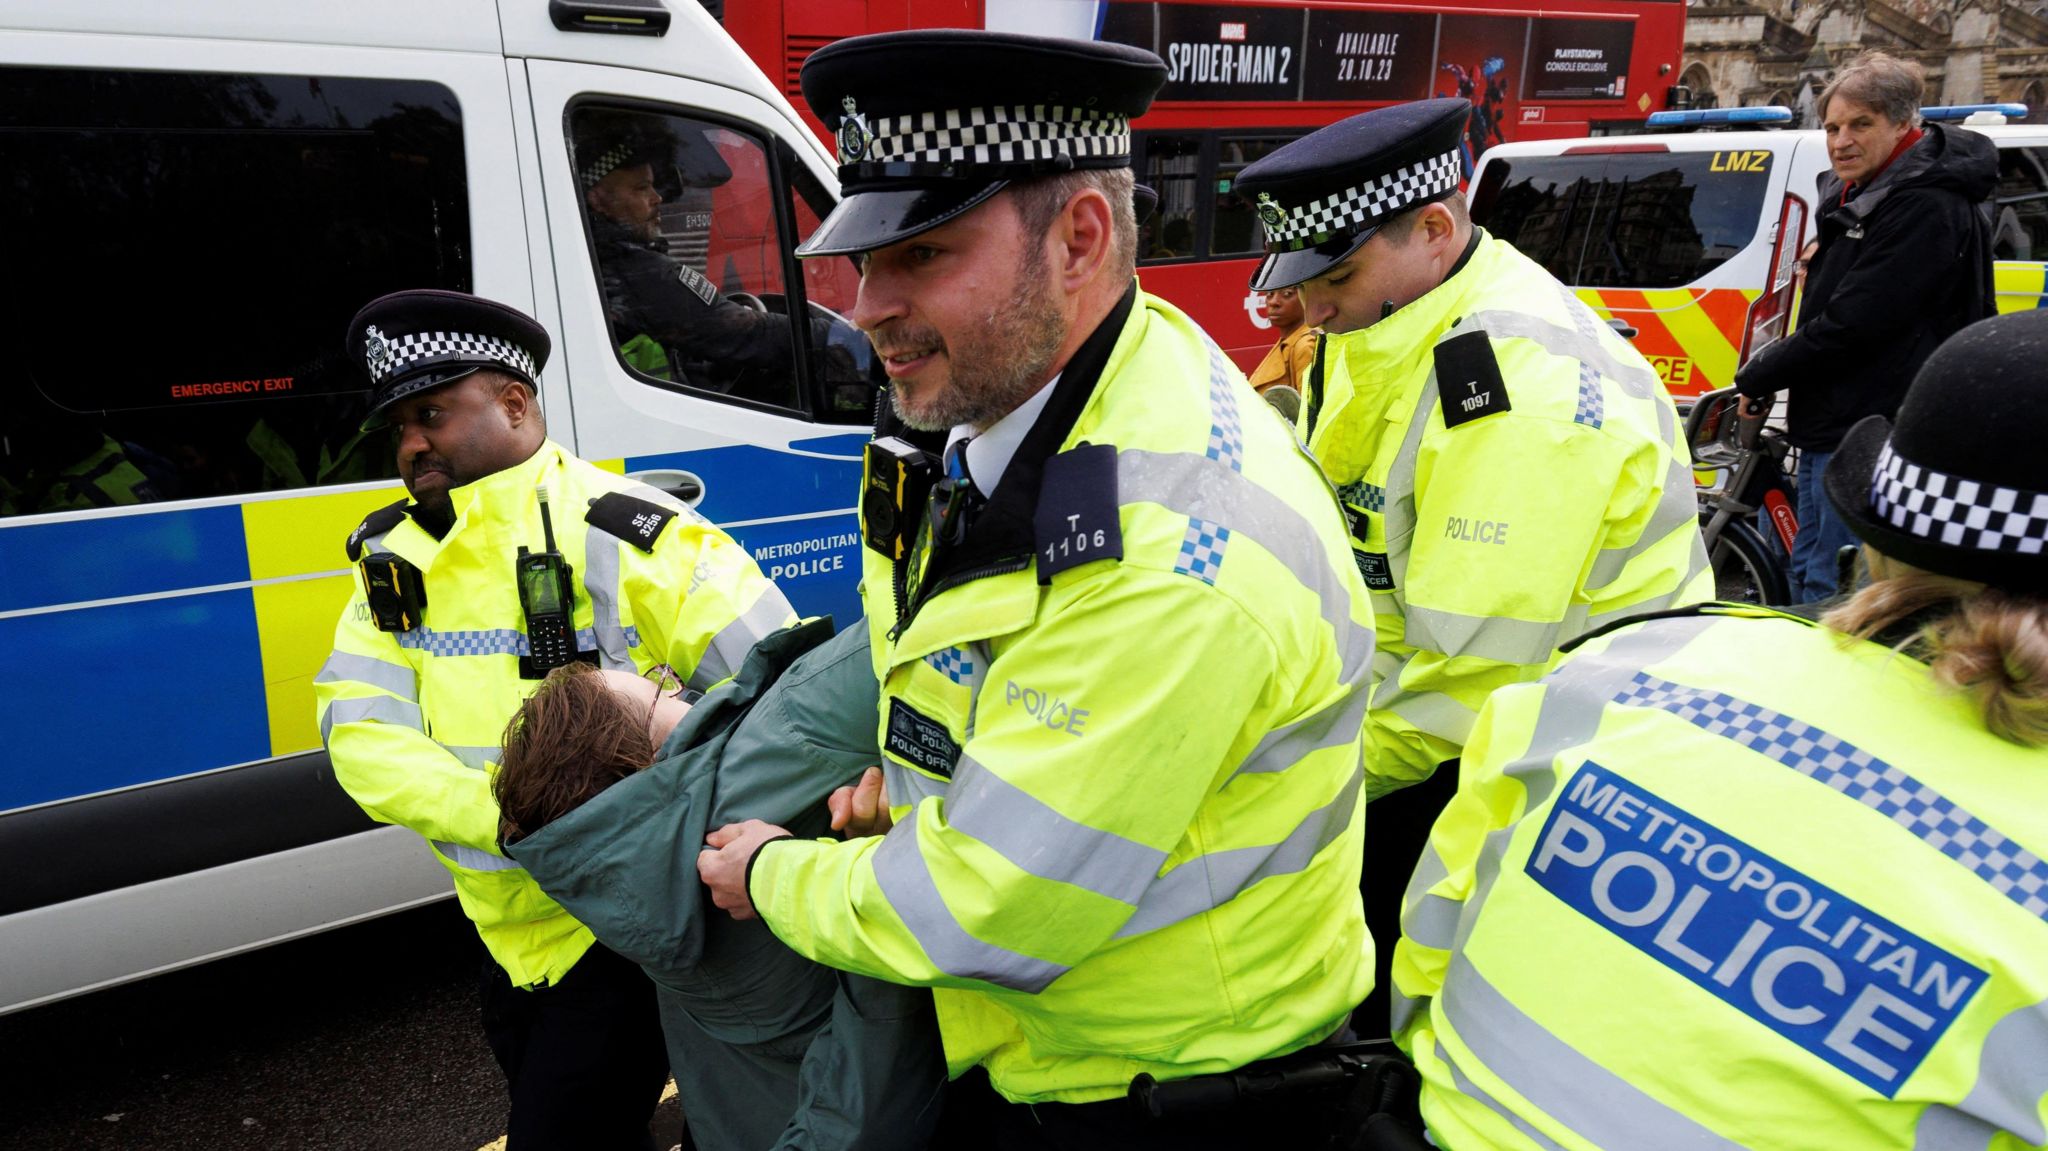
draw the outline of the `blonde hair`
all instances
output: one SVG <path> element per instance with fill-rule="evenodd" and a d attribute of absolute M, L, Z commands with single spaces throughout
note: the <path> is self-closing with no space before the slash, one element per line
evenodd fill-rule
<path fill-rule="evenodd" d="M 1937 681 L 1972 698 L 1989 732 L 2027 748 L 2048 745 L 2048 600 L 1924 571 L 1873 554 L 1870 567 L 1879 578 L 1822 617 L 1821 623 L 1849 640 L 1870 640 L 1907 620 L 1923 616 L 1913 635 L 1897 646 L 1903 653 L 1928 663 Z M 1887 579 L 1886 568 L 1903 569 Z"/>

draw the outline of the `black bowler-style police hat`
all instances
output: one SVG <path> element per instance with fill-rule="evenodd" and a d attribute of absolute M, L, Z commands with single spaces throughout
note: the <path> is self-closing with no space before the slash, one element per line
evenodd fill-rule
<path fill-rule="evenodd" d="M 1366 112 L 1325 127 L 1289 144 L 1241 170 L 1234 191 L 1255 201 L 1255 210 L 1264 228 L 1267 255 L 1250 282 L 1254 290 L 1264 291 L 1296 285 L 1316 277 L 1357 251 L 1392 215 L 1456 192 L 1462 175 L 1461 143 L 1470 115 L 1470 103 L 1455 97 L 1396 105 Z"/>
<path fill-rule="evenodd" d="M 361 428 L 371 430 L 383 426 L 387 407 L 406 396 L 453 383 L 481 369 L 494 369 L 519 379 L 538 392 L 537 378 L 551 350 L 551 340 L 540 324 L 508 305 L 460 292 L 419 288 L 385 295 L 364 306 L 351 321 L 344 340 L 350 356 L 365 367 L 372 385 L 371 407 Z"/>
<path fill-rule="evenodd" d="M 809 56 L 799 77 L 805 99 L 835 130 L 843 200 L 796 253 L 803 257 L 855 254 L 892 244 L 944 223 L 988 199 L 1012 181 L 1080 169 L 1129 167 L 1131 159 L 1130 119 L 1144 112 L 1167 76 L 1163 61 L 1148 51 L 1116 44 L 967 30 L 939 29 L 869 35 L 836 41 Z"/>
<path fill-rule="evenodd" d="M 2048 455 L 2040 449 L 2048 433 L 2048 312 L 2030 309 L 1983 320 L 1959 330 L 1932 353 L 1911 382 L 1894 423 L 1874 414 L 1850 428 L 1821 477 L 1826 495 L 1851 532 L 1886 555 L 1923 570 L 2035 595 L 2048 591 Z"/>

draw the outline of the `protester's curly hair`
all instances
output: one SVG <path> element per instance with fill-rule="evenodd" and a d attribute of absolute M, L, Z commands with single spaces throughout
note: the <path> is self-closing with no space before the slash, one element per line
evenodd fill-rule
<path fill-rule="evenodd" d="M 492 789 L 501 811 L 500 842 L 508 845 L 558 819 L 650 763 L 655 751 L 644 712 L 606 684 L 604 677 L 587 664 L 573 663 L 554 670 L 509 720 Z"/>
<path fill-rule="evenodd" d="M 1989 731 L 2008 741 L 2030 747 L 2048 746 L 2048 599 L 1979 585 L 1911 568 L 1878 556 L 1873 571 L 1894 565 L 1905 569 L 1896 576 L 1878 579 L 1823 616 L 1823 624 L 1847 636 L 1867 640 L 1912 618 L 1920 624 L 1900 650 L 1927 663 L 1938 681 L 1967 695 L 1977 706 Z"/>

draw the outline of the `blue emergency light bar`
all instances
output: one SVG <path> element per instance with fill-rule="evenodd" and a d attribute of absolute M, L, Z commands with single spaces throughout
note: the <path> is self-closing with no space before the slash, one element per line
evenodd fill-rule
<path fill-rule="evenodd" d="M 1923 107 L 1918 112 L 1924 121 L 1962 121 L 1976 113 L 1994 113 L 2010 120 L 2023 119 L 2029 112 L 2027 105 L 2020 103 L 1981 104 Z"/>
<path fill-rule="evenodd" d="M 1658 112 L 1650 115 L 1645 122 L 1646 126 L 1656 128 L 1702 127 L 1728 125 L 1758 125 L 1789 124 L 1795 120 L 1793 110 L 1783 106 L 1759 106 Z"/>

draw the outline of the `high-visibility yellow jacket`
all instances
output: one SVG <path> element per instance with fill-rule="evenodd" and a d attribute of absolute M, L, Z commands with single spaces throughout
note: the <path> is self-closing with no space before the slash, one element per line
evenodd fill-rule
<path fill-rule="evenodd" d="M 420 569 L 428 593 L 420 625 L 407 632 L 376 629 L 360 581 L 337 626 L 334 652 L 314 683 L 321 728 L 338 783 L 374 818 L 420 832 L 454 877 L 457 896 L 492 955 L 518 987 L 558 981 L 591 944 L 592 936 L 498 850 L 498 809 L 488 789 L 506 722 L 540 681 L 518 674 L 528 639 L 512 569 L 519 547 L 544 548 L 536 485 L 546 483 L 556 545 L 574 571 L 577 645 L 609 669 L 644 670 L 665 661 L 700 689 L 729 677 L 758 638 L 794 621 L 789 604 L 740 545 L 662 492 L 587 464 L 550 441 L 525 462 L 452 491 L 455 525 L 439 540 L 410 518 L 371 517 L 358 553 L 393 552 Z M 584 520 L 589 501 L 617 491 L 648 502 L 640 525 L 617 525 L 629 535 L 655 534 L 632 542 Z"/>
<path fill-rule="evenodd" d="M 1372 642 L 1369 600 L 1351 564 L 1338 507 L 1286 427 L 1191 321 L 1168 304 L 1134 290 L 1076 355 L 968 538 L 973 559 L 916 552 L 906 567 L 915 610 L 899 604 L 892 561 L 868 549 L 863 587 L 882 697 L 879 720 L 895 827 L 884 838 L 771 842 L 754 859 L 749 890 L 768 924 L 796 950 L 832 966 L 933 988 L 952 1073 L 980 1062 L 1010 1100 L 1082 1102 L 1121 1095 L 1141 1071 L 1166 1079 L 1225 1070 L 1327 1038 L 1371 988 L 1372 953 L 1356 885 L 1362 862 L 1363 796 L 1358 746 Z"/>
<path fill-rule="evenodd" d="M 1622 615 L 1706 599 L 1713 590 L 1699 533 L 1690 457 L 1673 404 L 1648 363 L 1545 270 L 1484 231 L 1466 266 L 1431 292 L 1369 328 L 1326 338 L 1324 386 L 1300 417 L 1308 445 L 1343 498 L 1353 529 L 1358 562 L 1373 593 L 1379 644 L 1366 756 L 1374 794 L 1417 780 L 1460 752 L 1477 709 L 1492 690 L 1542 675 L 1562 641 Z"/>
<path fill-rule="evenodd" d="M 1462 762 L 1460 790 L 1439 821 L 1409 890 L 1395 963 L 1397 1033 L 1424 1076 L 1423 1115 L 1444 1148 L 2004 1149 L 2048 1146 L 2048 755 L 1989 735 L 1974 704 L 1938 686 L 1925 666 L 1890 649 L 1756 608 L 1711 607 L 1598 635 L 1537 684 L 1504 688 L 1487 703 Z"/>

